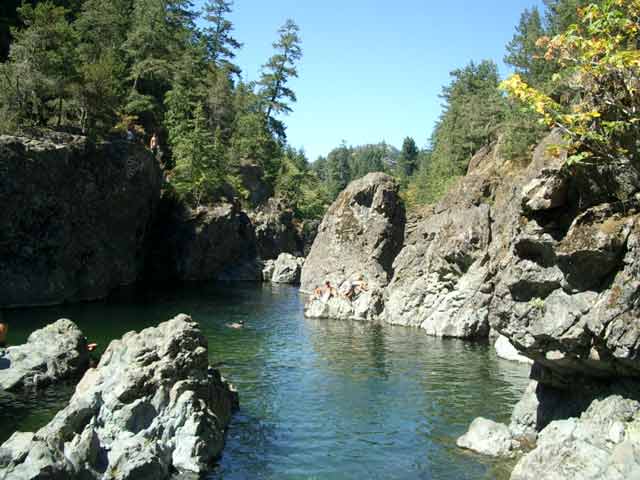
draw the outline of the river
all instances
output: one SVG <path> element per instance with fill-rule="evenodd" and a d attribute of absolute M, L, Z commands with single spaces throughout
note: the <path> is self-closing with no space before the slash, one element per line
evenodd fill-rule
<path fill-rule="evenodd" d="M 102 351 L 111 339 L 167 319 L 178 313 L 187 313 L 200 322 L 209 342 L 211 360 L 239 390 L 241 407 L 230 427 L 224 454 L 207 479 L 420 479 L 451 480 L 508 478 L 509 464 L 493 461 L 459 450 L 454 443 L 477 415 L 505 422 L 527 383 L 529 367 L 499 359 L 488 345 L 429 337 L 417 329 L 352 322 L 304 319 L 302 297 L 290 286 L 211 284 L 116 296 L 103 302 L 3 311 L 3 317 L 10 325 L 10 343 L 23 343 L 31 331 L 61 317 L 71 318 Z M 72 393 L 73 385 L 57 385 L 42 392 L 0 396 L 0 442 L 17 430 L 34 430 L 47 423 Z M 246 322 L 243 329 L 231 329 L 225 325 L 242 320 Z"/>

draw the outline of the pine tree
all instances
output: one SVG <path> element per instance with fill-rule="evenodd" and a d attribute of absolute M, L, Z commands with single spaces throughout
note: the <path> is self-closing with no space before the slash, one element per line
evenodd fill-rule
<path fill-rule="evenodd" d="M 229 0 L 207 0 L 203 9 L 203 18 L 210 25 L 204 29 L 204 35 L 207 46 L 207 53 L 210 60 L 216 67 L 226 70 L 238 76 L 241 72 L 240 68 L 232 62 L 236 55 L 235 51 L 243 45 L 232 36 L 233 25 L 225 16 L 232 12 L 233 1 Z"/>
<path fill-rule="evenodd" d="M 408 177 L 412 176 L 418 166 L 418 162 L 419 150 L 414 139 L 410 137 L 406 137 L 403 142 L 402 148 L 398 162 L 401 175 Z"/>
<path fill-rule="evenodd" d="M 75 53 L 76 35 L 66 16 L 68 12 L 65 8 L 56 6 L 49 0 L 34 6 L 25 3 L 18 11 L 26 28 L 15 32 L 15 39 L 12 45 L 9 62 L 3 66 L 2 103 L 3 113 L 12 117 L 16 122 L 43 125 L 51 124 L 60 126 L 66 113 L 66 103 L 70 96 L 70 88 L 77 76 L 77 66 Z"/>
<path fill-rule="evenodd" d="M 292 19 L 288 19 L 278 32 L 280 37 L 273 45 L 276 52 L 263 67 L 261 79 L 258 83 L 260 87 L 260 94 L 263 100 L 265 117 L 272 128 L 279 136 L 284 137 L 284 130 L 281 123 L 272 117 L 282 113 L 290 113 L 292 109 L 287 102 L 296 103 L 296 95 L 287 85 L 289 80 L 298 76 L 296 62 L 302 57 L 301 42 L 299 35 L 299 28 Z"/>
<path fill-rule="evenodd" d="M 515 67 L 515 71 L 528 81 L 537 85 L 541 85 L 549 80 L 555 69 L 556 68 L 544 59 L 544 51 L 541 47 L 537 46 L 537 41 L 546 34 L 541 15 L 538 8 L 534 7 L 530 10 L 525 10 L 522 15 L 513 38 L 506 46 L 507 54 L 504 59 L 504 62 Z"/>
<path fill-rule="evenodd" d="M 327 171 L 328 189 L 332 198 L 335 198 L 347 186 L 351 179 L 351 171 L 350 166 L 351 150 L 343 140 L 341 146 L 331 151 L 327 158 Z"/>

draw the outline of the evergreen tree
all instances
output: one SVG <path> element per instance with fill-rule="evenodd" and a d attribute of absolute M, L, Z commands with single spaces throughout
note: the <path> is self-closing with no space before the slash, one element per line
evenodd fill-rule
<path fill-rule="evenodd" d="M 544 59 L 544 50 L 537 45 L 538 40 L 546 34 L 541 15 L 538 8 L 534 7 L 530 10 L 525 10 L 521 16 L 520 23 L 516 28 L 516 32 L 513 38 L 506 46 L 507 54 L 504 59 L 504 62 L 515 67 L 515 71 L 528 81 L 537 85 L 541 85 L 549 80 L 554 70 L 554 66 Z"/>
<path fill-rule="evenodd" d="M 51 123 L 60 127 L 66 112 L 66 103 L 70 95 L 70 88 L 77 75 L 77 68 L 74 48 L 76 43 L 75 32 L 66 17 L 67 12 L 65 8 L 55 6 L 51 1 L 44 1 L 33 7 L 27 3 L 17 9 L 26 28 L 15 33 L 15 40 L 11 48 L 9 62 L 2 67 L 1 103 L 6 123 L 9 117 L 16 122 L 24 122 L 43 126 Z"/>
<path fill-rule="evenodd" d="M 400 174 L 410 178 L 418 167 L 418 162 L 419 150 L 414 139 L 410 137 L 406 137 L 404 140 L 398 161 L 398 165 L 400 170 Z"/>
<path fill-rule="evenodd" d="M 280 37 L 273 45 L 276 52 L 263 67 L 261 78 L 259 82 L 260 92 L 264 105 L 265 116 L 270 126 L 279 136 L 284 137 L 284 130 L 281 123 L 275 119 L 274 115 L 292 112 L 289 102 L 296 103 L 296 95 L 287 85 L 290 79 L 298 76 L 296 65 L 297 61 L 302 57 L 301 42 L 299 35 L 299 27 L 290 18 L 278 31 Z"/>
<path fill-rule="evenodd" d="M 204 6 L 203 13 L 204 20 L 210 25 L 203 30 L 207 45 L 207 53 L 212 63 L 217 67 L 228 71 L 237 75 L 241 72 L 240 68 L 231 61 L 236 57 L 235 51 L 243 46 L 232 36 L 233 26 L 231 22 L 225 16 L 232 12 L 233 1 L 229 0 L 207 0 Z"/>
<path fill-rule="evenodd" d="M 351 150 L 343 140 L 341 146 L 331 151 L 327 158 L 327 176 L 328 190 L 332 198 L 334 198 L 347 186 L 351 179 L 350 158 L 351 160 Z"/>

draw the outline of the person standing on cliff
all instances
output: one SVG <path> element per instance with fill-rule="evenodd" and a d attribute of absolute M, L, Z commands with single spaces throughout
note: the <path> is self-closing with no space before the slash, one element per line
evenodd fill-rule
<path fill-rule="evenodd" d="M 2 348 L 6 347 L 6 341 L 8 330 L 8 324 L 0 322 L 0 348 Z"/>
<path fill-rule="evenodd" d="M 150 144 L 149 147 L 153 154 L 156 155 L 158 150 L 159 145 L 158 138 L 157 134 L 154 132 L 150 140 Z"/>

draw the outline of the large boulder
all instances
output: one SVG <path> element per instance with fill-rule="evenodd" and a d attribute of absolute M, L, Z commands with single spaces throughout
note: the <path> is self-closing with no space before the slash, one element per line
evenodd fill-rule
<path fill-rule="evenodd" d="M 284 253 L 279 255 L 273 266 L 273 272 L 271 278 L 271 282 L 275 283 L 294 284 L 299 284 L 300 278 L 301 270 L 305 262 L 305 258 L 297 257 L 287 253 Z"/>
<path fill-rule="evenodd" d="M 399 186 L 393 178 L 383 173 L 371 173 L 366 176 L 352 182 L 338 197 L 328 210 L 321 224 L 302 271 L 301 286 L 303 290 L 310 291 L 327 280 L 336 286 L 352 276 L 363 276 L 365 281 L 372 286 L 386 286 L 392 275 L 392 264 L 402 245 L 404 232 L 405 216 L 404 206 L 398 194 Z"/>
<path fill-rule="evenodd" d="M 580 417 L 552 422 L 539 433 L 537 447 L 521 459 L 512 473 L 511 480 L 548 480 L 561 478 L 567 480 L 622 480 L 640 478 L 640 402 L 618 396 L 611 396 L 601 400 L 595 400 Z"/>
<path fill-rule="evenodd" d="M 71 321 L 67 319 L 60 319 L 54 323 L 33 332 L 25 344 L 14 346 L 4 349 L 0 349 L 0 390 L 13 391 L 24 388 L 33 388 L 42 387 L 59 380 L 80 376 L 89 367 L 89 356 L 86 339 L 78 327 Z"/>
<path fill-rule="evenodd" d="M 160 194 L 161 180 L 160 170 L 151 153 L 142 146 L 131 142 L 117 141 L 92 144 L 83 137 L 58 134 L 47 134 L 37 138 L 0 136 L 0 226 L 0 306 L 42 305 L 101 298 L 117 287 L 131 284 L 140 278 L 144 264 L 144 246 Z"/>
<path fill-rule="evenodd" d="M 186 315 L 179 315 L 173 319 L 139 333 L 131 332 L 109 345 L 96 368 L 87 371 L 70 401 L 48 424 L 33 434 L 15 433 L 0 449 L 0 478 L 39 480 L 76 478 L 126 480 L 167 480 L 174 472 L 203 474 L 223 448 L 224 432 L 237 405 L 237 395 L 215 370 L 208 368 L 207 340 L 197 324 Z"/>
<path fill-rule="evenodd" d="M 191 209 L 167 196 L 162 203 L 163 220 L 155 226 L 152 240 L 149 245 L 149 258 L 147 275 L 150 281 L 184 281 L 229 280 L 261 281 L 261 268 L 257 260 L 256 243 L 253 229 L 250 220 L 238 203 L 232 200 L 221 200 L 218 204 Z"/>
<path fill-rule="evenodd" d="M 484 455 L 505 458 L 513 457 L 520 448 L 520 443 L 514 438 L 506 425 L 484 418 L 478 417 L 471 424 L 468 431 L 457 440 L 457 446 L 466 449 L 471 450 Z"/>

